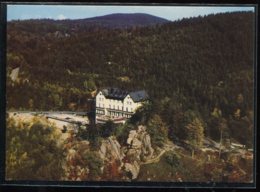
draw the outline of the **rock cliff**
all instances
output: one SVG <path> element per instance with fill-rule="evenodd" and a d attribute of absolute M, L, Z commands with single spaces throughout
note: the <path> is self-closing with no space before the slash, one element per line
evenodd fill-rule
<path fill-rule="evenodd" d="M 152 158 L 154 153 L 154 149 L 152 148 L 150 135 L 146 131 L 146 127 L 141 125 L 136 129 L 129 132 L 128 138 L 126 142 L 127 146 L 121 146 L 114 135 L 103 139 L 102 138 L 100 146 L 98 151 L 93 151 L 98 157 L 102 161 L 102 165 L 100 168 L 101 173 L 99 179 L 108 181 L 111 180 L 116 181 L 129 180 L 133 180 L 137 178 L 140 170 L 140 164 Z M 91 152 L 88 141 L 80 141 L 76 140 L 72 135 L 68 140 L 65 146 L 66 150 L 65 149 L 67 158 L 65 162 L 64 167 L 66 174 L 65 180 L 88 180 L 90 177 L 91 171 L 88 164 L 84 162 L 89 160 L 85 158 L 86 154 Z"/>
<path fill-rule="evenodd" d="M 130 179 L 136 179 L 139 173 L 140 167 L 140 163 L 143 161 L 149 160 L 153 155 L 154 150 L 151 145 L 151 140 L 150 136 L 146 131 L 146 127 L 141 125 L 139 125 L 137 129 L 138 130 L 131 130 L 129 133 L 127 141 L 128 147 L 126 154 L 124 158 L 124 171 L 130 173 Z"/>

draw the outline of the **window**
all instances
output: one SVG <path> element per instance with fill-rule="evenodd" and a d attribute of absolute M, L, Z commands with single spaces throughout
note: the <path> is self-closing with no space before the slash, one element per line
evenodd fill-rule
<path fill-rule="evenodd" d="M 113 109 L 115 109 L 115 105 L 113 105 Z"/>
<path fill-rule="evenodd" d="M 128 107 L 126 107 L 126 111 L 128 111 Z"/>
<path fill-rule="evenodd" d="M 111 105 L 109 103 L 109 108 L 111 108 Z"/>

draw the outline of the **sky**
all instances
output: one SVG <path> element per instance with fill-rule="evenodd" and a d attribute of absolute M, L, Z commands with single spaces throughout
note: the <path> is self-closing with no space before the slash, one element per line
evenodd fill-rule
<path fill-rule="evenodd" d="M 206 15 L 214 13 L 228 12 L 241 11 L 254 11 L 254 6 L 156 6 L 143 6 L 133 5 L 129 6 L 109 5 L 13 5 L 7 5 L 7 20 L 18 20 L 33 19 L 48 18 L 57 20 L 68 19 L 79 19 L 105 15 L 115 13 L 145 13 L 164 18 L 173 21 L 179 19 Z"/>

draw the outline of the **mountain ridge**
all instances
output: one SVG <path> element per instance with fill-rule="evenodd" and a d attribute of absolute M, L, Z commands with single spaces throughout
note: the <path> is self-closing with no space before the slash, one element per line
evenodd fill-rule
<path fill-rule="evenodd" d="M 76 25 L 79 27 L 86 26 L 91 27 L 95 26 L 107 28 L 127 28 L 137 26 L 148 26 L 167 23 L 171 22 L 172 21 L 160 17 L 149 14 L 143 13 L 112 13 L 114 14 L 109 14 L 98 16 L 86 18 L 78 19 L 68 19 L 60 20 L 44 18 L 40 19 L 33 19 L 21 20 L 20 22 L 36 21 L 40 21 L 45 22 L 56 24 L 71 25 Z M 18 22 L 14 20 L 15 21 L 9 21 L 10 23 L 14 22 Z"/>
<path fill-rule="evenodd" d="M 111 14 L 100 16 L 82 19 L 73 20 L 73 22 L 85 22 L 85 24 L 95 23 L 95 25 L 104 26 L 110 28 L 126 28 L 136 26 L 147 26 L 159 24 L 162 24 L 170 22 L 169 20 L 163 18 L 148 14 L 140 13 L 115 13 Z"/>

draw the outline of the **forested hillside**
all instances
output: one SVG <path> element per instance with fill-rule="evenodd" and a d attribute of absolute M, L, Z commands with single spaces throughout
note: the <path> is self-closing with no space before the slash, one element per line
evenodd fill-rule
<path fill-rule="evenodd" d="M 224 130 L 224 135 L 233 137 L 243 143 L 251 146 L 252 142 L 253 116 L 253 90 L 254 38 L 254 13 L 248 12 L 238 12 L 234 13 L 226 13 L 194 18 L 184 19 L 159 25 L 152 25 L 144 27 L 114 28 L 108 28 L 103 26 L 87 27 L 80 27 L 78 23 L 61 21 L 45 20 L 8 21 L 7 34 L 7 109 L 43 110 L 87 110 L 87 101 L 93 91 L 105 87 L 118 87 L 130 90 L 145 89 L 149 93 L 152 103 L 154 113 L 160 117 L 168 128 L 170 138 L 176 136 L 180 138 L 184 137 L 183 130 L 190 118 L 195 116 L 201 120 L 205 134 L 219 140 L 219 130 Z M 15 80 L 11 80 L 10 75 L 13 69 L 19 67 L 19 75 Z"/>

